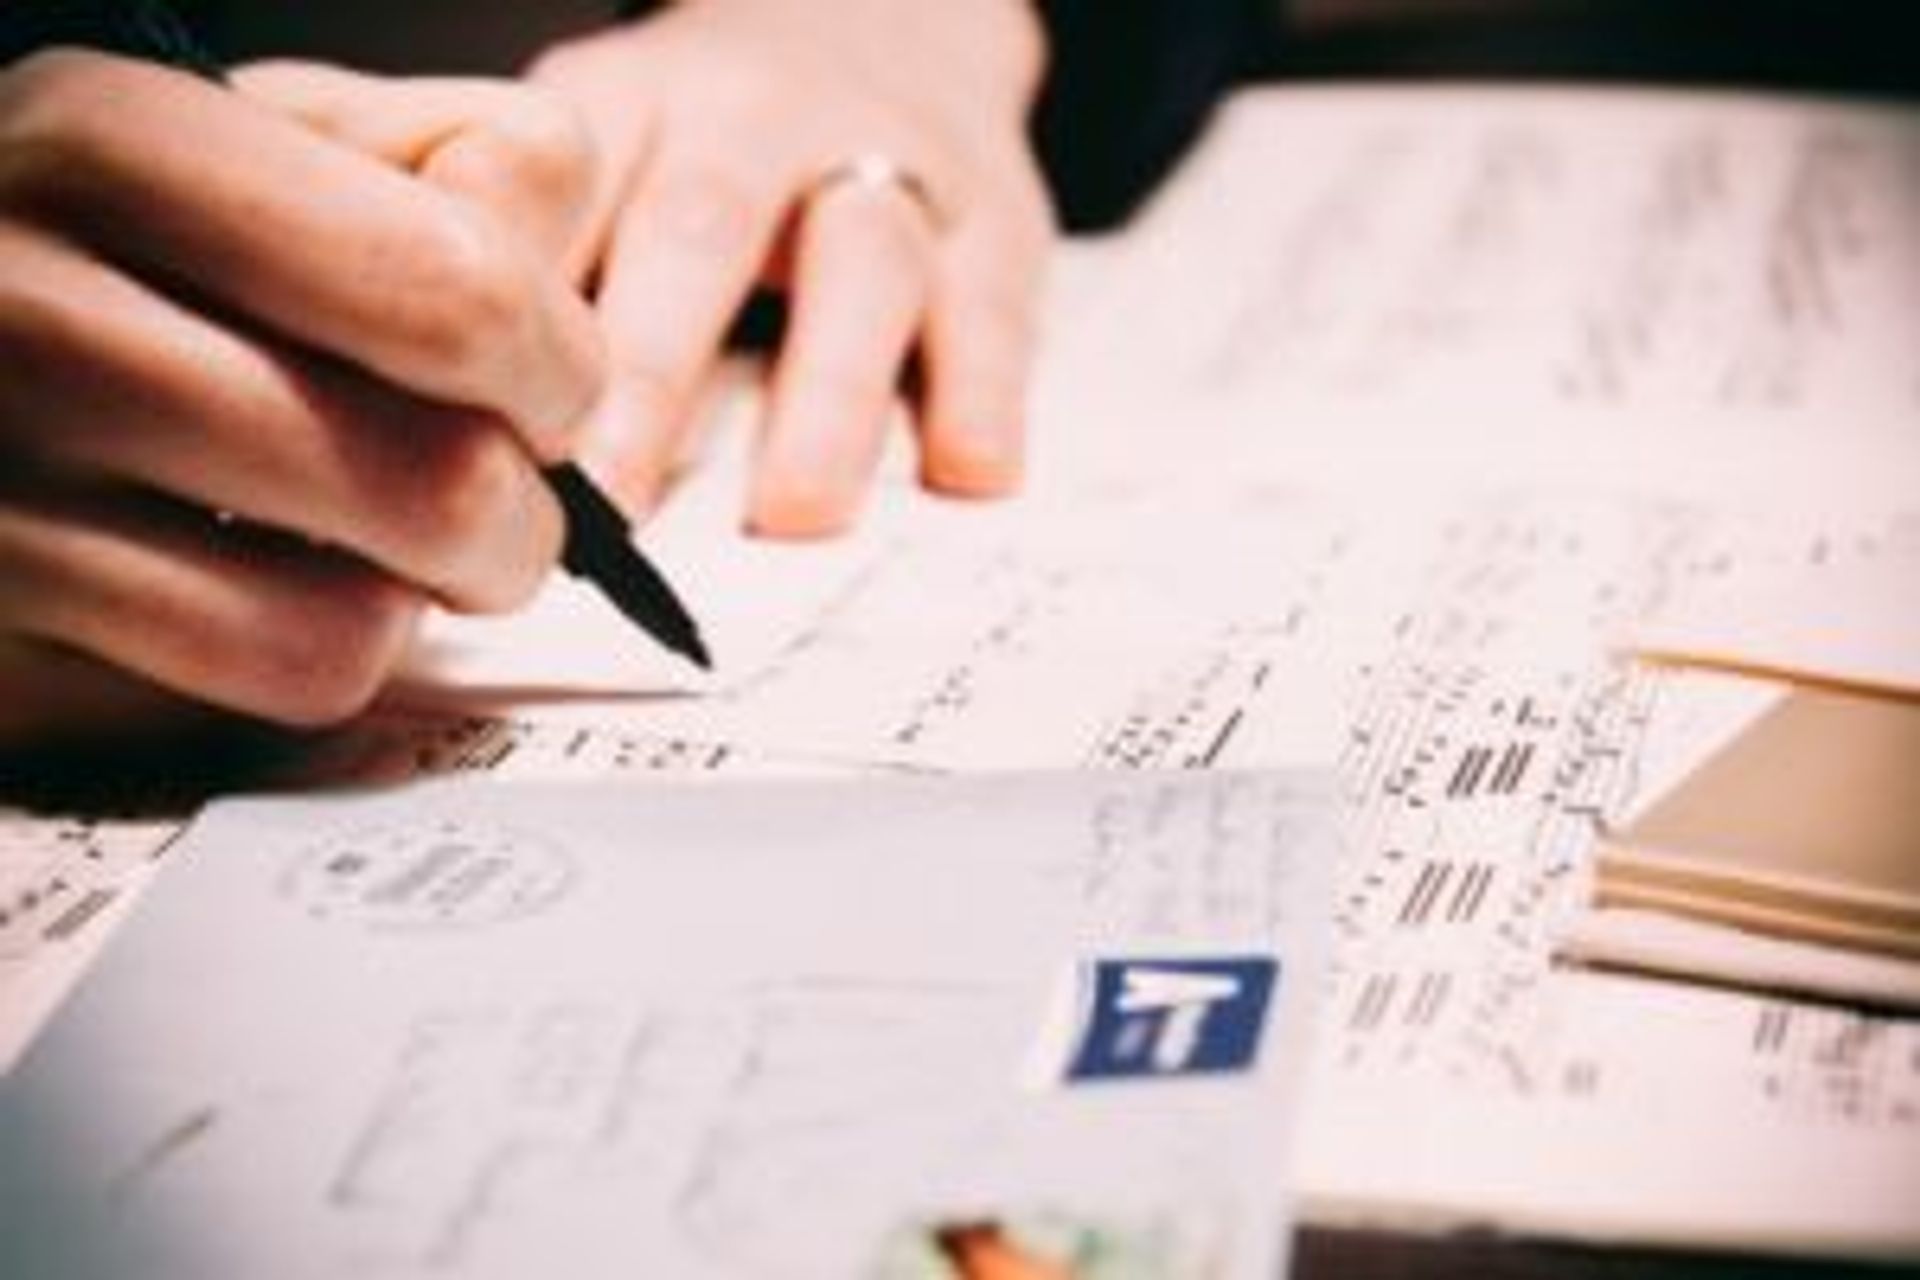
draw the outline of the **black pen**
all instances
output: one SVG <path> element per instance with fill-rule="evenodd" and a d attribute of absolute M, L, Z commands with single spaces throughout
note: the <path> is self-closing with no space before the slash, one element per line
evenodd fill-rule
<path fill-rule="evenodd" d="M 629 524 L 618 508 L 575 463 L 564 463 L 544 469 L 544 477 L 566 516 L 562 566 L 597 587 L 622 614 L 662 644 L 706 670 L 712 663 L 697 625 L 668 582 L 633 543 Z M 56 0 L 38 5 L 10 5 L 1 20 L 8 24 L 0 34 L 0 66 L 39 48 L 74 45 L 176 67 L 215 81 L 224 81 L 224 68 L 164 0 Z"/>

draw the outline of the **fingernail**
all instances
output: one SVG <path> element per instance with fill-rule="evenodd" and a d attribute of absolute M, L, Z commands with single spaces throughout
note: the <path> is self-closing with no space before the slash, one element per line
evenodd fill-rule
<path fill-rule="evenodd" d="M 958 497 L 997 497 L 1014 491 L 1021 483 L 1024 459 L 1018 445 L 1019 433 L 1010 431 L 971 429 L 949 432 L 925 456 L 922 467 L 923 484 L 936 491 Z"/>
<path fill-rule="evenodd" d="M 792 538 L 824 538 L 844 531 L 853 521 L 866 472 L 829 446 L 830 441 L 803 438 L 785 440 L 778 454 L 765 454 L 754 468 L 749 505 L 749 529 L 756 534 Z"/>
<path fill-rule="evenodd" d="M 775 475 L 757 476 L 749 503 L 748 528 L 755 535 L 788 538 L 819 538 L 832 536 L 845 530 L 852 523 L 857 504 L 857 486 L 823 470 L 795 470 L 788 468 Z"/>

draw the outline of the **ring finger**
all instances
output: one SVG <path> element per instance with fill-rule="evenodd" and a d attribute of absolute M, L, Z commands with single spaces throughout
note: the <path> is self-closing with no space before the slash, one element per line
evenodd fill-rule
<path fill-rule="evenodd" d="M 802 210 L 793 268 L 791 318 L 774 377 L 772 406 L 748 502 L 748 520 L 754 531 L 779 536 L 818 536 L 836 532 L 850 522 L 879 456 L 895 403 L 900 372 L 922 324 L 929 296 L 935 233 L 930 213 L 906 187 L 888 177 L 829 180 Z"/>

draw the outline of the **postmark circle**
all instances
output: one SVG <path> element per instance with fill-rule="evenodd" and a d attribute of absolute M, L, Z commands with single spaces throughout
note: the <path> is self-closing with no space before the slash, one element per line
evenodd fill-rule
<path fill-rule="evenodd" d="M 296 858 L 280 882 L 281 896 L 308 918 L 379 930 L 466 929 L 536 916 L 568 894 L 578 874 L 572 859 L 557 844 L 534 833 L 444 818 L 433 822 L 366 826 L 333 833 Z"/>

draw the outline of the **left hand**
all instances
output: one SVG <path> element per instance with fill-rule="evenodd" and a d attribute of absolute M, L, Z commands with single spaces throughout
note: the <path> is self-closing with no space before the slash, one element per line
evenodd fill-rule
<path fill-rule="evenodd" d="M 747 501 L 748 527 L 777 537 L 832 534 L 852 519 L 879 456 L 903 369 L 917 353 L 925 383 L 917 408 L 922 482 L 951 495 L 988 496 L 1010 491 L 1020 479 L 1025 391 L 1052 215 L 1025 128 L 1045 51 L 1027 0 L 683 0 L 645 21 L 549 51 L 529 76 L 582 111 L 601 146 L 605 172 L 591 269 L 609 344 L 614 390 L 589 428 L 586 459 L 628 504 L 641 508 L 657 500 L 686 444 L 695 405 L 735 318 L 756 287 L 785 290 L 790 311 Z M 926 201 L 896 183 L 822 180 L 861 155 L 882 155 L 925 184 Z"/>

